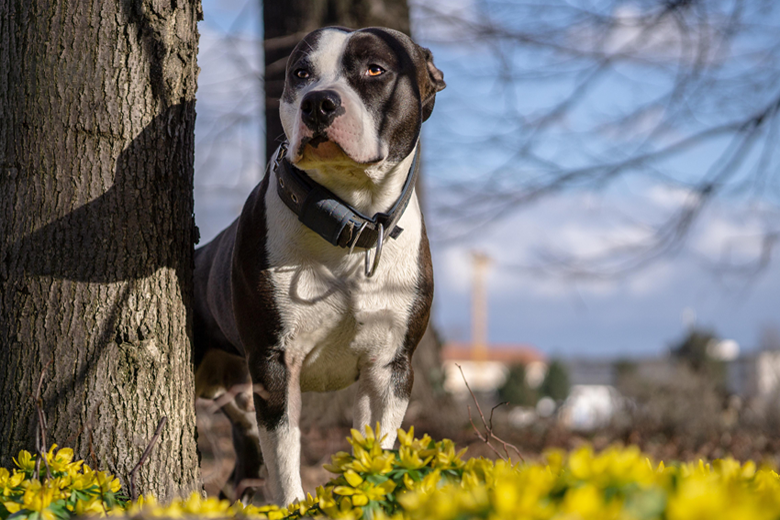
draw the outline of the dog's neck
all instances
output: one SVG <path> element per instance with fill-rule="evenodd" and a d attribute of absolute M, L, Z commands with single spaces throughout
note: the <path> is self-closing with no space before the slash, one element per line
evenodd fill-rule
<path fill-rule="evenodd" d="M 387 212 L 400 197 L 416 153 L 416 146 L 409 155 L 398 163 L 390 164 L 386 162 L 368 167 L 349 162 L 327 164 L 323 163 L 312 167 L 302 168 L 313 181 L 328 189 L 356 210 L 364 215 L 370 216 L 380 212 Z"/>

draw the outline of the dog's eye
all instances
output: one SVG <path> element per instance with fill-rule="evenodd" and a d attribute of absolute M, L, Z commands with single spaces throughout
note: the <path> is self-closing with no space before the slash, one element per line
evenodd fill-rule
<path fill-rule="evenodd" d="M 366 75 L 371 76 L 378 76 L 384 73 L 386 71 L 381 67 L 377 65 L 373 64 L 368 66 L 366 73 Z"/>
<path fill-rule="evenodd" d="M 305 79 L 309 78 L 310 75 L 308 71 L 304 69 L 297 69 L 294 73 L 297 77 L 301 79 Z"/>

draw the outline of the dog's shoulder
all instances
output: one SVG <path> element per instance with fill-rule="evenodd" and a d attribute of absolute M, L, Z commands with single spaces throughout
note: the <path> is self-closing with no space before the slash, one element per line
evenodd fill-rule
<path fill-rule="evenodd" d="M 241 343 L 257 346 L 273 345 L 277 343 L 280 335 L 281 322 L 274 293 L 274 285 L 269 272 L 271 265 L 268 252 L 268 225 L 266 196 L 269 191 L 271 172 L 267 169 L 264 177 L 248 198 L 237 221 L 235 242 L 232 251 L 230 274 L 230 282 L 232 293 L 232 309 Z"/>

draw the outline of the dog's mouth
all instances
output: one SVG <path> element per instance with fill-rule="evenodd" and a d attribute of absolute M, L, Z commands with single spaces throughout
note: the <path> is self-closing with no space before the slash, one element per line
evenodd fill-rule
<path fill-rule="evenodd" d="M 296 162 L 316 160 L 314 161 L 332 161 L 341 159 L 347 157 L 343 149 L 335 142 L 331 140 L 323 133 L 318 133 L 310 137 L 304 137 L 301 141 L 296 154 L 298 159 Z"/>
<path fill-rule="evenodd" d="M 381 162 L 382 158 L 378 158 L 365 162 L 357 161 L 347 153 L 339 143 L 333 140 L 326 134 L 322 132 L 318 132 L 312 136 L 303 137 L 296 149 L 296 152 L 292 162 L 300 167 L 305 167 L 311 163 L 318 163 L 327 162 L 336 163 L 347 162 L 362 165 L 371 165 Z"/>

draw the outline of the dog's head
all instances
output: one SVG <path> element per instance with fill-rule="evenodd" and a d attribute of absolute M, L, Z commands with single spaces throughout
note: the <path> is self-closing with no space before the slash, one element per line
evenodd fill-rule
<path fill-rule="evenodd" d="M 280 106 L 281 121 L 290 145 L 287 158 L 300 169 L 309 169 L 342 164 L 346 167 L 367 169 L 398 163 L 413 151 L 423 121 L 429 117 L 433 108 L 436 93 L 444 88 L 443 74 L 434 65 L 430 51 L 416 44 L 405 34 L 387 28 L 369 28 L 356 31 L 332 27 L 317 30 L 307 35 L 292 52 L 287 63 L 285 84 Z"/>

